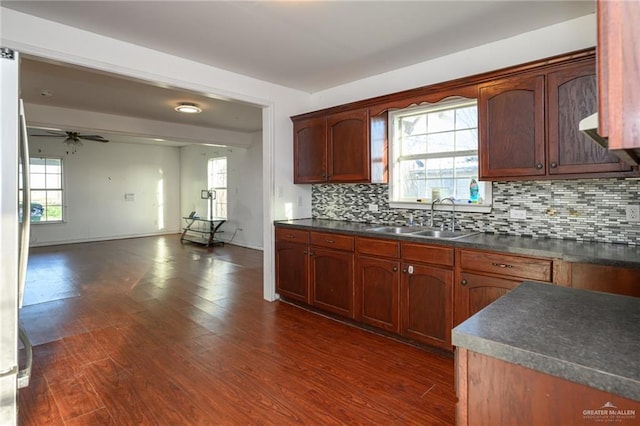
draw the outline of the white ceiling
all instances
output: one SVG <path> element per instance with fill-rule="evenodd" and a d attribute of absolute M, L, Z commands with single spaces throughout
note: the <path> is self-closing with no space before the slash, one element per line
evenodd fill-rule
<path fill-rule="evenodd" d="M 595 0 L 581 1 L 329 1 L 2 1 L 2 6 L 46 19 L 193 60 L 227 70 L 311 93 L 515 35 L 595 12 Z M 157 120 L 175 120 L 176 116 L 168 105 L 177 101 L 194 101 L 204 106 L 203 115 L 179 118 L 201 125 L 231 130 L 254 131 L 261 127 L 260 109 L 254 107 L 221 101 L 197 94 L 177 91 L 71 68 L 36 62 L 25 65 L 24 88 L 27 101 L 71 108 L 126 114 Z M 39 95 L 42 89 L 54 91 L 54 96 L 46 99 Z"/>

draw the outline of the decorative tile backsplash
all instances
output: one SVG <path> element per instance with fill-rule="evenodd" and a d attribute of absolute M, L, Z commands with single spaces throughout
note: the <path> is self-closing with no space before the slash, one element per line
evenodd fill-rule
<path fill-rule="evenodd" d="M 640 179 L 581 179 L 575 180 L 530 181 L 516 182 L 493 182 L 493 208 L 491 213 L 456 212 L 456 221 L 462 228 L 501 234 L 517 235 L 640 245 L 640 223 L 629 223 L 626 219 L 625 205 L 640 204 Z M 317 184 L 312 186 L 312 217 L 319 218 L 365 222 L 376 224 L 405 224 L 410 213 L 413 213 L 416 222 L 429 223 L 430 210 L 397 209 L 388 207 L 388 184 Z M 509 209 L 526 210 L 527 220 L 510 219 Z M 434 219 L 437 225 L 451 216 L 450 212 L 436 211 Z M 369 204 L 377 204 L 379 212 L 368 211 Z"/>

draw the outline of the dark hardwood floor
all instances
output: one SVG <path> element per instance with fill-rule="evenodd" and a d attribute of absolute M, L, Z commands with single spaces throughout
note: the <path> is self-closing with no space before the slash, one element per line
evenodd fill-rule
<path fill-rule="evenodd" d="M 21 323 L 34 345 L 34 369 L 30 386 L 18 392 L 20 425 L 126 425 L 323 424 L 425 425 L 454 424 L 453 360 L 335 321 L 282 302 L 269 303 L 262 299 L 262 252 L 228 245 L 206 249 L 192 244 L 181 245 L 177 235 L 69 245 L 32 249 Z"/>

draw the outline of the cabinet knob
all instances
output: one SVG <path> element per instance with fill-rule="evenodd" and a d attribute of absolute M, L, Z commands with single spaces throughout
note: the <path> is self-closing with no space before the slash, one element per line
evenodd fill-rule
<path fill-rule="evenodd" d="M 310 256 L 314 256 L 315 254 L 312 252 L 309 253 Z"/>
<path fill-rule="evenodd" d="M 543 168 L 543 164 L 541 163 L 537 163 L 536 166 L 537 169 L 541 169 Z"/>
<path fill-rule="evenodd" d="M 405 268 L 403 268 L 402 271 L 403 273 L 407 273 L 407 269 Z"/>
<path fill-rule="evenodd" d="M 461 282 L 462 287 L 463 286 L 466 286 L 468 283 L 469 282 L 465 279 L 464 278 Z"/>
<path fill-rule="evenodd" d="M 309 253 L 307 251 L 303 251 L 303 255 L 304 253 L 305 255 Z"/>
<path fill-rule="evenodd" d="M 393 272 L 397 272 L 398 271 L 398 267 L 396 266 L 395 265 L 392 269 Z"/>
<path fill-rule="evenodd" d="M 550 165 L 551 168 L 555 168 L 557 167 L 557 163 L 556 162 L 552 162 Z"/>

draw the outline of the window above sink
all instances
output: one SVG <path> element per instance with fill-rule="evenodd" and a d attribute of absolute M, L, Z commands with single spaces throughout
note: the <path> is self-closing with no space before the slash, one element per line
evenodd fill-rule
<path fill-rule="evenodd" d="M 389 116 L 390 166 L 389 194 L 391 207 L 406 208 L 431 208 L 432 201 L 449 197 L 455 198 L 456 210 L 461 211 L 490 212 L 492 203 L 491 182 L 478 182 L 478 124 L 477 101 L 473 99 L 453 97 L 437 103 L 390 111 Z M 470 186 L 472 182 L 477 185 L 478 193 L 476 200 L 470 198 Z M 435 210 L 451 210 L 453 206 L 439 204 Z"/>

